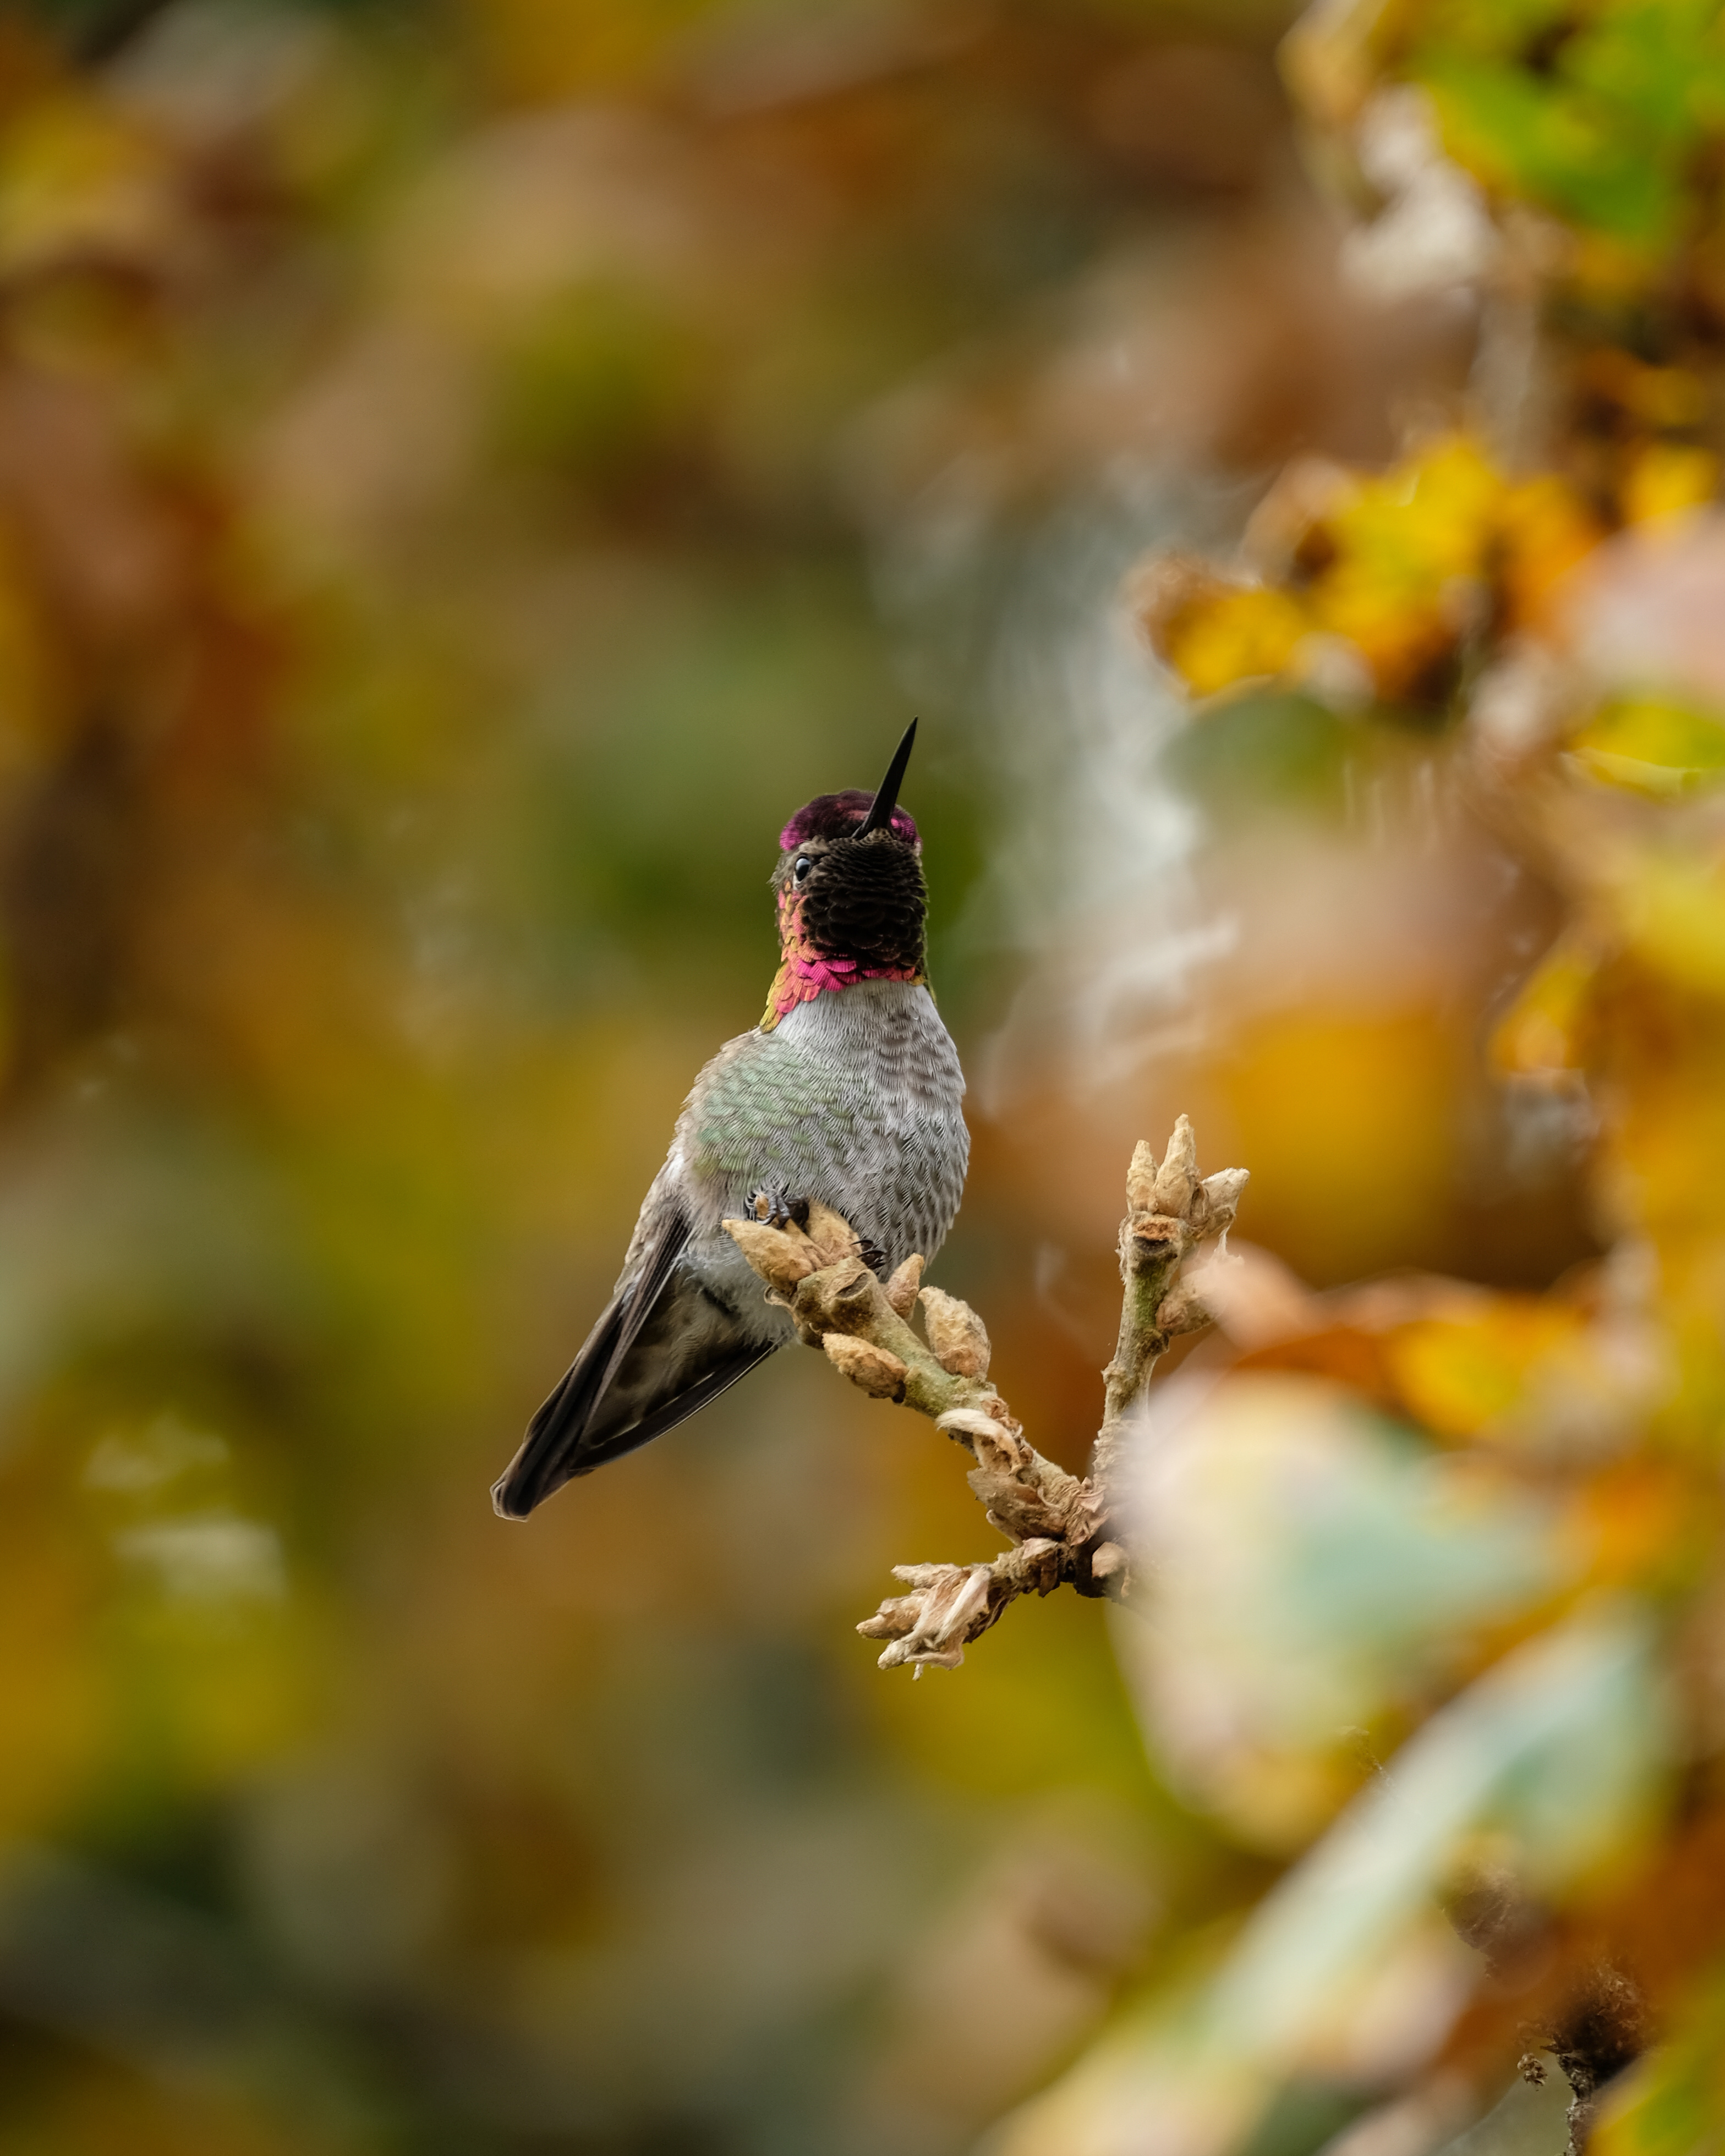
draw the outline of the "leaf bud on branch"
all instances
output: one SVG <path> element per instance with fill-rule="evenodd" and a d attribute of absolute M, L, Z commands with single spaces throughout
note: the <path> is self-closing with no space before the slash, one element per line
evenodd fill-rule
<path fill-rule="evenodd" d="M 870 1397 L 901 1400 L 968 1449 L 975 1462 L 968 1482 L 1009 1548 L 989 1563 L 896 1566 L 910 1592 L 888 1599 L 858 1630 L 886 1643 L 880 1666 L 957 1667 L 965 1650 L 1019 1596 L 1070 1584 L 1085 1594 L 1127 1600 L 1132 1587 L 1128 1552 L 1112 1526 L 1125 1424 L 1155 1362 L 1173 1337 L 1209 1322 L 1199 1280 L 1181 1276 L 1196 1253 L 1213 1260 L 1235 1217 L 1247 1173 L 1229 1169 L 1200 1178 L 1192 1125 L 1181 1116 L 1162 1161 L 1142 1142 L 1132 1154 L 1119 1248 L 1124 1294 L 1119 1343 L 1106 1373 L 1105 1414 L 1087 1478 L 1076 1477 L 1040 1454 L 988 1378 L 991 1343 L 981 1317 L 958 1297 L 922 1283 L 923 1259 L 910 1256 L 883 1282 L 863 1260 L 861 1239 L 832 1209 L 812 1203 L 805 1227 L 752 1219 L 723 1222 L 773 1301 L 788 1309 L 798 1336 Z M 920 1303 L 923 1332 L 910 1322 Z"/>

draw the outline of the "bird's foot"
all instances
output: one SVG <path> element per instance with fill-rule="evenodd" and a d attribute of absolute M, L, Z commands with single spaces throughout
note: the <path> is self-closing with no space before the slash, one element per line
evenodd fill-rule
<path fill-rule="evenodd" d="M 793 1199 L 784 1192 L 762 1186 L 752 1192 L 747 1201 L 749 1213 L 755 1219 L 780 1230 L 792 1224 L 806 1232 L 809 1219 L 811 1201 L 807 1196 Z"/>
<path fill-rule="evenodd" d="M 810 1217 L 811 1199 L 807 1197 L 793 1199 L 781 1190 L 762 1185 L 751 1194 L 747 1204 L 751 1217 L 779 1230 L 792 1224 L 807 1233 Z M 860 1240 L 859 1254 L 870 1270 L 884 1278 L 886 1269 L 886 1255 L 878 1246 L 863 1237 Z"/>

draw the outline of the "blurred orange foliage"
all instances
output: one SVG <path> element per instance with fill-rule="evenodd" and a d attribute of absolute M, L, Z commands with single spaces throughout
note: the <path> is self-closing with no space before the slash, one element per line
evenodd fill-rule
<path fill-rule="evenodd" d="M 409 2150 L 955 2154 L 992 2127 L 1003 2156 L 1363 2153 L 1563 2145 L 1567 2086 L 1514 2079 L 1618 1971 L 1645 2019 L 1592 2131 L 1602 2156 L 1687 2156 L 1724 2118 L 1717 1433 L 1725 1409 L 1725 520 L 1721 517 L 1725 50 L 1700 0 L 1323 5 L 1281 47 L 1274 10 L 1123 4 L 254 6 L 43 4 L 0 22 L 0 2152 Z M 976 1167 L 943 1275 L 988 1317 L 1005 1388 L 1051 1451 L 1082 1458 L 1113 1323 L 1118 1183 L 1134 1137 L 1191 1111 L 1207 1158 L 1250 1168 L 1246 1262 L 1214 1283 L 1219 1331 L 1152 1391 L 1142 1521 L 1157 1623 L 1117 1634 L 1070 1597 L 1024 1611 L 948 1683 L 891 1686 L 849 1632 L 897 1558 L 980 1532 L 953 1460 L 790 1355 L 691 1427 L 508 1531 L 482 1493 L 603 1292 L 689 1076 L 756 1009 L 771 966 L 770 837 L 798 799 L 867 775 L 917 708 L 938 983 L 976 1082 Z M 1486 1969 L 1466 1897 L 1513 1875 L 1521 1927 Z"/>

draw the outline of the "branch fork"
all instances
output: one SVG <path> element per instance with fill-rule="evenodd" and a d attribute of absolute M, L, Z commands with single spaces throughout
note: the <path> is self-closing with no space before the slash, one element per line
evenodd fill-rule
<path fill-rule="evenodd" d="M 806 1228 L 743 1219 L 722 1223 L 806 1345 L 820 1348 L 841 1374 L 872 1397 L 895 1399 L 925 1415 L 973 1455 L 968 1481 L 1009 1548 L 988 1563 L 899 1565 L 893 1571 L 908 1589 L 857 1627 L 865 1637 L 886 1641 L 880 1666 L 957 1667 L 968 1645 L 992 1626 L 1015 1599 L 1070 1584 L 1084 1594 L 1128 1599 L 1132 1578 L 1126 1549 L 1111 1532 L 1127 1423 L 1156 1361 L 1174 1337 L 1210 1322 L 1202 1300 L 1201 1260 L 1220 1250 L 1247 1177 L 1230 1169 L 1199 1179 L 1192 1127 L 1182 1116 L 1162 1163 L 1140 1142 L 1127 1175 L 1128 1211 L 1118 1239 L 1125 1294 L 1117 1353 L 1105 1372 L 1105 1414 L 1087 1477 L 1076 1477 L 1038 1452 L 988 1378 L 991 1345 L 983 1320 L 963 1301 L 922 1282 L 923 1259 L 913 1255 L 883 1281 L 869 1268 L 855 1229 L 828 1206 L 811 1203 Z M 923 1332 L 910 1322 L 920 1304 Z"/>

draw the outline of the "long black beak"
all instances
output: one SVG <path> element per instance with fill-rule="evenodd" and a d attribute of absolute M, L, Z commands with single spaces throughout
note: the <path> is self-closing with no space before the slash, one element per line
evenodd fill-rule
<path fill-rule="evenodd" d="M 860 839 L 889 827 L 914 744 L 918 721 L 913 719 L 903 735 L 875 796 L 867 818 L 852 835 Z"/>

